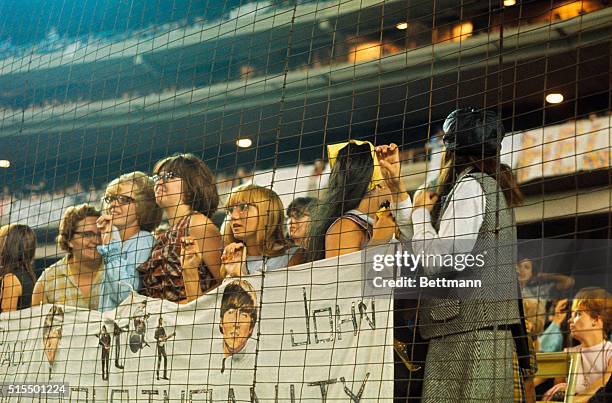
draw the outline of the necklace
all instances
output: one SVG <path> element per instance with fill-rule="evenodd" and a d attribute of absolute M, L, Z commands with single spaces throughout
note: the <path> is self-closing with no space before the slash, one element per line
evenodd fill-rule
<path fill-rule="evenodd" d="M 583 351 L 583 347 L 581 347 L 580 352 L 581 357 L 582 375 L 582 384 L 585 390 L 589 388 L 591 385 L 589 378 L 591 372 L 596 364 L 598 359 L 603 351 L 605 347 L 605 339 L 601 347 L 601 348 L 595 357 L 592 362 L 587 358 Z M 585 370 L 584 359 L 590 364 L 588 370 Z"/>

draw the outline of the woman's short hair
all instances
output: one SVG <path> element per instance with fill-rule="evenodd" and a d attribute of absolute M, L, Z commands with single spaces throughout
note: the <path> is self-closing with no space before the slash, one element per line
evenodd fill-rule
<path fill-rule="evenodd" d="M 227 207 L 245 203 L 252 204 L 258 208 L 257 240 L 262 249 L 264 256 L 277 256 L 283 254 L 289 246 L 289 244 L 284 235 L 284 208 L 281 199 L 273 190 L 253 184 L 246 184 L 233 189 L 227 203 Z M 223 235 L 225 245 L 237 241 L 233 234 L 232 225 L 223 225 Z M 226 221 L 230 218 L 226 216 Z"/>
<path fill-rule="evenodd" d="M 286 216 L 289 217 L 293 215 L 300 217 L 306 214 L 311 214 L 312 210 L 316 207 L 317 199 L 312 197 L 300 197 L 295 199 L 291 202 L 287 208 L 286 212 Z"/>
<path fill-rule="evenodd" d="M 24 269 L 34 282 L 36 279 L 33 269 L 33 263 L 37 245 L 36 236 L 33 230 L 26 225 L 20 224 L 8 224 L 0 227 L 0 276 L 10 273 L 14 273 L 17 269 Z"/>
<path fill-rule="evenodd" d="M 162 216 L 162 211 L 156 204 L 154 189 L 154 181 L 146 174 L 139 171 L 124 174 L 110 182 L 106 187 L 105 196 L 114 195 L 118 194 L 120 190 L 120 186 L 125 185 L 132 187 L 132 196 L 135 200 L 136 204 L 136 213 L 139 223 L 140 228 L 149 232 L 153 232 L 160 223 Z"/>
<path fill-rule="evenodd" d="M 222 319 L 224 314 L 230 309 L 238 309 L 249 314 L 251 318 L 251 328 L 253 328 L 257 320 L 257 316 L 256 295 L 253 288 L 250 283 L 245 280 L 235 280 L 229 283 L 228 283 L 223 292 L 221 306 L 220 318 Z"/>
<path fill-rule="evenodd" d="M 572 305 L 572 310 L 578 309 L 588 313 L 593 319 L 601 319 L 603 324 L 604 333 L 606 337 L 612 330 L 612 296 L 609 292 L 602 288 L 594 287 L 580 289 L 574 298 Z"/>
<path fill-rule="evenodd" d="M 72 249 L 69 244 L 70 240 L 73 238 L 78 222 L 88 217 L 100 217 L 100 212 L 95 207 L 88 204 L 83 204 L 69 207 L 65 212 L 60 222 L 59 230 L 59 234 L 57 237 L 57 244 L 62 250 L 68 253 L 68 258 L 72 257 Z"/>
<path fill-rule="evenodd" d="M 154 175 L 161 171 L 172 172 L 182 179 L 184 187 L 183 192 L 183 202 L 191 206 L 192 210 L 202 213 L 209 218 L 216 211 L 219 204 L 219 197 L 215 182 L 215 178 L 213 173 L 203 161 L 192 154 L 178 154 L 162 159 L 156 163 L 153 169 Z"/>

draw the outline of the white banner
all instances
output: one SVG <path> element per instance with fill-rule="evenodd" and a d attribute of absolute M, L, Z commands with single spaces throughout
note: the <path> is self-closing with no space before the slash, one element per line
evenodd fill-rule
<path fill-rule="evenodd" d="M 135 294 L 115 311 L 104 313 L 47 305 L 0 315 L 1 366 L 0 378 L 4 386 L 4 399 L 8 398 L 7 385 L 19 382 L 34 384 L 61 382 L 68 384 L 63 401 L 77 402 L 234 401 L 284 402 L 301 401 L 391 401 L 393 394 L 393 328 L 392 299 L 388 296 L 362 297 L 362 253 L 356 253 L 336 259 L 328 259 L 310 264 L 236 280 L 226 280 L 220 288 L 184 306 Z M 14 392 L 7 401 L 18 401 Z M 46 401 L 62 401 L 49 395 Z M 29 397 L 20 401 L 40 401 Z"/>
<path fill-rule="evenodd" d="M 504 138 L 502 146 L 502 161 L 513 167 L 519 183 L 524 183 L 538 178 L 572 174 L 577 172 L 608 168 L 612 166 L 611 155 L 612 138 L 611 119 L 612 115 L 600 117 L 593 117 L 557 125 L 543 127 L 522 132 L 510 134 Z"/>

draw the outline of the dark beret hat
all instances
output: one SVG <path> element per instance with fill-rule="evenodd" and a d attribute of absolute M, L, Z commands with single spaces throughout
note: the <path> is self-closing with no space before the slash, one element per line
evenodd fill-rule
<path fill-rule="evenodd" d="M 504 128 L 496 113 L 492 111 L 483 110 L 479 110 L 472 108 L 463 108 L 451 112 L 446 119 L 443 125 L 444 134 L 443 139 L 446 149 L 461 155 L 488 156 L 496 155 L 505 133 Z"/>

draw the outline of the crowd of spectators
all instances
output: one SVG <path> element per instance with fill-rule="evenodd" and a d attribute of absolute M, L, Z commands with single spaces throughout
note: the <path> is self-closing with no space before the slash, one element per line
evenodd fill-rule
<path fill-rule="evenodd" d="M 306 262 L 327 259 L 379 245 L 391 245 L 441 255 L 455 254 L 458 246 L 470 253 L 498 236 L 512 246 L 496 247 L 495 260 L 474 271 L 497 284 L 486 310 L 476 294 L 457 305 L 457 312 L 437 324 L 433 318 L 447 313 L 445 300 L 424 298 L 418 328 L 427 347 L 423 385 L 423 402 L 439 402 L 452 395 L 460 401 L 470 401 L 476 396 L 509 396 L 528 393 L 527 385 L 537 384 L 534 361 L 522 359 L 544 344 L 578 353 L 583 364 L 576 396 L 591 397 L 608 382 L 612 369 L 612 343 L 607 341 L 612 325 L 612 296 L 604 289 L 586 288 L 577 293 L 571 305 L 571 316 L 566 320 L 567 301 L 562 300 L 573 291 L 574 281 L 569 277 L 535 270 L 530 259 L 515 260 L 516 230 L 511 208 L 522 202 L 522 196 L 509 167 L 499 162 L 499 149 L 504 133 L 494 112 L 470 108 L 453 111 L 444 123 L 442 166 L 462 166 L 461 175 L 443 169 L 435 182 L 410 195 L 401 174 L 400 149 L 394 144 L 376 146 L 364 140 L 327 145 L 330 171 L 326 190 L 315 198 L 294 198 L 287 208 L 275 190 L 253 183 L 255 177 L 243 168 L 221 181 L 202 160 L 191 154 L 179 154 L 159 160 L 150 173 L 134 172 L 123 174 L 104 187 L 102 192 L 75 184 L 63 196 L 57 245 L 66 255 L 43 271 L 31 292 L 31 304 L 50 303 L 105 311 L 115 309 L 134 290 L 151 297 L 187 304 L 218 286 L 224 277 L 237 277 L 286 268 Z M 11 210 L 11 224 L 0 227 L 1 311 L 24 308 L 24 297 L 31 289 L 31 267 L 36 247 L 30 227 L 14 223 Z M 577 346 L 565 346 L 563 340 L 526 342 L 539 336 L 544 326 L 549 326 L 548 339 L 562 339 L 565 320 Z M 494 381 L 491 362 L 519 370 Z M 318 160 L 309 175 L 320 187 L 326 164 Z M 426 275 L 440 274 L 443 267 L 423 260 L 421 270 Z M 22 191 L 36 201 L 46 187 L 43 182 Z M 564 394 L 567 387 L 559 382 L 547 391 L 545 399 Z M 550 320 L 540 321 L 540 306 L 554 306 Z M 470 370 L 467 388 L 464 379 L 448 376 Z M 397 325 L 397 336 L 411 336 L 404 325 Z M 466 342 L 479 345 L 479 357 L 474 357 Z M 231 187 L 224 198 L 219 194 L 219 183 Z M 461 238 L 466 243 L 445 243 L 440 240 Z M 219 225 L 213 219 L 217 210 L 223 211 Z M 168 224 L 159 229 L 163 213 Z M 508 176 L 495 176 L 496 170 L 503 170 Z M 482 154 L 490 166 L 475 157 Z M 504 190 L 496 199 L 495 188 Z M 493 226 L 495 214 L 501 224 Z M 30 208 L 28 215 L 41 215 Z M 461 278 L 463 268 L 453 275 Z M 492 317 L 488 309 L 499 310 Z"/>
<path fill-rule="evenodd" d="M 94 32 L 78 36 L 61 35 L 56 27 L 51 26 L 43 40 L 26 45 L 15 45 L 9 36 L 0 41 L 0 59 L 59 52 L 66 61 L 82 49 L 93 49 L 127 40 L 144 41 L 174 31 L 185 30 L 177 38 L 183 38 L 202 30 L 209 24 L 219 23 L 249 15 L 264 15 L 301 4 L 317 2 L 314 0 L 269 0 L 265 1 L 251 1 L 229 4 L 220 11 L 204 15 L 198 15 L 160 24 L 153 23 L 141 28 L 119 32 Z M 339 30 L 332 53 L 331 48 L 319 47 L 314 49 L 306 44 L 303 49 L 295 49 L 296 56 L 292 58 L 292 64 L 288 67 L 293 71 L 306 70 L 338 63 L 355 62 L 364 62 L 378 59 L 410 49 L 416 49 L 433 43 L 456 42 L 464 40 L 474 34 L 496 30 L 496 24 L 483 26 L 468 21 L 457 25 L 447 24 L 432 28 L 427 21 L 411 21 L 405 35 L 385 33 L 385 39 L 381 41 L 379 35 L 345 35 Z M 246 80 L 258 76 L 284 72 L 284 63 L 258 63 L 255 59 L 228 65 L 228 72 L 221 68 L 216 75 L 204 78 L 202 82 L 177 83 L 173 85 L 164 85 L 138 90 L 121 90 L 110 96 L 103 91 L 94 91 L 87 94 L 65 90 L 65 99 L 51 99 L 47 96 L 43 99 L 2 100 L 6 113 L 20 113 L 25 108 L 35 111 L 51 106 L 63 105 L 67 109 L 83 107 L 96 100 L 129 98 L 151 94 L 175 96 L 178 88 L 185 91 L 193 90 L 212 83 L 233 80 Z M 544 10 L 520 23 L 531 23 L 576 17 L 576 10 L 563 12 L 564 6 L 551 10 Z M 601 6 L 592 3 L 587 11 L 594 11 Z M 138 64 L 141 56 L 137 56 L 134 62 Z M 471 26 L 467 32 L 465 24 Z"/>
<path fill-rule="evenodd" d="M 34 228 L 53 226 L 57 226 L 64 210 L 69 206 L 81 203 L 90 203 L 98 206 L 103 192 L 92 185 L 85 189 L 79 182 L 63 187 L 48 189 L 44 180 L 35 185 L 27 185 L 17 189 L 13 189 L 8 186 L 4 186 L 0 195 L 0 221 L 24 224 Z"/>
<path fill-rule="evenodd" d="M 67 55 L 73 53 L 82 48 L 104 45 L 129 39 L 136 39 L 145 40 L 178 29 L 202 29 L 202 24 L 238 18 L 255 12 L 262 13 L 268 13 L 280 8 L 303 4 L 317 2 L 313 0 L 286 0 L 252 1 L 242 1 L 227 10 L 223 9 L 219 12 L 211 12 L 206 15 L 191 15 L 182 19 L 161 24 L 151 23 L 141 28 L 122 31 L 103 31 L 70 37 L 61 35 L 56 27 L 51 26 L 42 40 L 32 43 L 20 45 L 15 45 L 10 37 L 0 41 L 0 59 L 13 57 L 17 58 L 32 54 L 44 54 L 56 52 L 61 52 Z"/>

